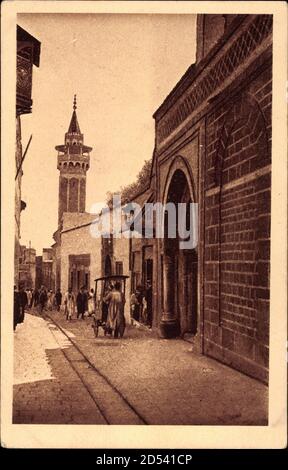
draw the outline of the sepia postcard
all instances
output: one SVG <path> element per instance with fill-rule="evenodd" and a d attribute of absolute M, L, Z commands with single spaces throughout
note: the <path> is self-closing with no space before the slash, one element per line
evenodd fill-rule
<path fill-rule="evenodd" d="M 287 13 L 286 2 L 235 2 L 7 1 L 2 4 L 2 232 L 1 302 L 2 320 L 2 446 L 10 448 L 178 449 L 233 448 L 284 448 L 287 443 L 286 355 L 287 319 Z"/>

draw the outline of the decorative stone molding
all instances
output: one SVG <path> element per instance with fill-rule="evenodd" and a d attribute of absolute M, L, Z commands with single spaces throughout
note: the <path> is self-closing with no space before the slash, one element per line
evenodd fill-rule
<path fill-rule="evenodd" d="M 257 15 L 246 27 L 246 29 L 232 42 L 230 47 L 208 71 L 205 68 L 197 79 L 197 81 L 191 88 L 185 99 L 181 101 L 175 109 L 168 112 L 166 118 L 161 119 L 157 127 L 158 141 L 160 143 L 166 139 L 170 133 L 174 130 L 211 95 L 215 92 L 218 88 L 237 68 L 241 66 L 248 57 L 252 55 L 255 50 L 272 32 L 272 15 Z"/>

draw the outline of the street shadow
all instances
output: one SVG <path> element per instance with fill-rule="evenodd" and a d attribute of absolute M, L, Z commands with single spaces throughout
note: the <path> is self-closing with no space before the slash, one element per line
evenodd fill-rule
<path fill-rule="evenodd" d="M 64 356 L 62 350 L 60 349 L 45 349 L 49 365 L 51 369 L 52 378 L 48 380 L 38 380 L 34 382 L 25 383 L 14 385 L 13 390 L 13 409 L 12 424 L 104 424 L 103 419 L 90 395 L 84 387 L 78 376 Z M 79 360 L 73 357 L 74 351 L 73 346 L 65 348 L 65 352 L 69 352 L 70 358 L 74 361 Z"/>

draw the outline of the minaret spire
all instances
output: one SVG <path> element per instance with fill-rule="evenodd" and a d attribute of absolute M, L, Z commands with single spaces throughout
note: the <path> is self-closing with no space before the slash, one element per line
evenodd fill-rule
<path fill-rule="evenodd" d="M 77 118 L 76 112 L 77 106 L 76 98 L 76 94 L 74 94 L 73 107 L 73 111 L 72 116 L 69 127 L 68 132 L 69 133 L 67 134 L 76 133 L 80 135 L 81 133 L 79 125 Z"/>

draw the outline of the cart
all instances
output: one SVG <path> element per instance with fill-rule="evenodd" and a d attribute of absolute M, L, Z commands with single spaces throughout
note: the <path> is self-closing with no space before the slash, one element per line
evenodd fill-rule
<path fill-rule="evenodd" d="M 110 333 L 109 329 L 106 325 L 108 312 L 108 304 L 104 302 L 104 299 L 109 292 L 113 285 L 117 282 L 119 282 L 121 286 L 121 291 L 125 300 L 126 280 L 130 276 L 124 275 L 109 275 L 111 276 L 106 276 L 95 279 L 95 291 L 94 295 L 95 305 L 95 313 L 93 316 L 93 321 L 92 328 L 94 329 L 95 337 L 98 337 L 99 328 L 103 328 L 104 332 L 104 336 Z"/>

